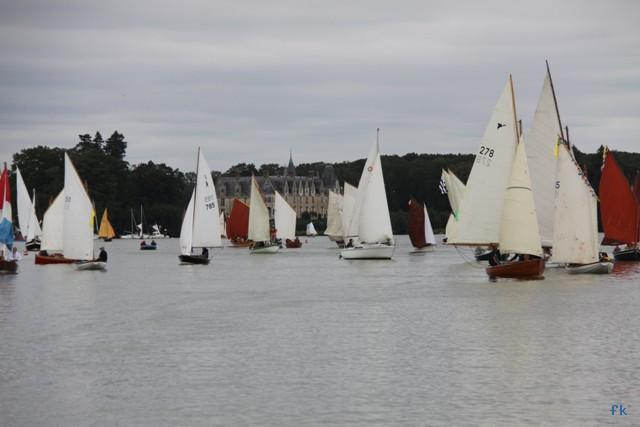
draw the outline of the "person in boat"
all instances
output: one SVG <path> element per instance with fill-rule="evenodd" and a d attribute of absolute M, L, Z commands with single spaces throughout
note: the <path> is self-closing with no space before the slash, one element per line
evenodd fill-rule
<path fill-rule="evenodd" d="M 100 247 L 99 254 L 97 260 L 97 261 L 107 263 L 108 256 L 106 250 L 103 248 L 105 247 Z"/>
<path fill-rule="evenodd" d="M 613 251 L 614 254 L 620 252 L 620 248 L 619 245 L 616 245 L 616 246 Z"/>
<path fill-rule="evenodd" d="M 354 246 L 353 243 L 353 239 L 349 239 L 348 243 L 344 246 L 347 248 L 352 248 Z"/>
<path fill-rule="evenodd" d="M 607 253 L 605 252 L 600 252 L 599 255 L 599 261 L 602 262 L 607 262 L 611 261 L 611 259 Z"/>
<path fill-rule="evenodd" d="M 207 248 L 203 246 L 201 256 L 204 258 L 208 259 L 209 257 L 209 252 Z"/>
<path fill-rule="evenodd" d="M 145 240 L 143 240 L 140 244 L 141 247 L 144 246 L 148 245 L 147 244 Z"/>
<path fill-rule="evenodd" d="M 38 255 L 43 256 L 49 256 L 48 251 L 46 250 L 42 250 L 40 251 L 39 251 Z"/>
<path fill-rule="evenodd" d="M 499 249 L 494 245 L 490 245 L 491 252 L 488 261 L 490 266 L 496 266 L 500 264 L 501 260 L 501 255 Z"/>
<path fill-rule="evenodd" d="M 151 245 L 153 246 L 157 246 L 157 242 L 156 244 L 155 240 L 152 240 Z"/>
<path fill-rule="evenodd" d="M 297 236 L 296 237 L 294 241 L 295 244 L 297 245 L 301 245 L 301 242 Z"/>
<path fill-rule="evenodd" d="M 10 252 L 7 258 L 8 261 L 20 261 L 22 258 L 22 256 L 18 251 L 16 246 L 13 246 L 12 251 L 13 252 Z"/>

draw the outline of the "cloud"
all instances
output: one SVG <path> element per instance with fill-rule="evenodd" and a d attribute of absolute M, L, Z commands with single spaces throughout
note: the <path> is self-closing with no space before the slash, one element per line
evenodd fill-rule
<path fill-rule="evenodd" d="M 123 131 L 129 143 L 128 160 L 135 162 L 151 159 L 188 170 L 193 168 L 193 153 L 200 144 L 206 151 L 211 167 L 224 170 L 237 161 L 285 163 L 292 147 L 296 161 L 339 161 L 365 157 L 377 126 L 383 129 L 382 152 L 474 152 L 491 111 L 509 73 L 514 75 L 519 113 L 526 126 L 530 122 L 544 75 L 544 60 L 549 58 L 564 123 L 569 124 L 573 141 L 583 150 L 593 150 L 604 143 L 616 148 L 633 150 L 640 127 L 636 112 L 640 110 L 640 31 L 634 20 L 640 8 L 636 2 L 600 3 L 539 1 L 526 4 L 500 1 L 442 3 L 438 1 L 392 2 L 232 2 L 204 1 L 172 2 L 143 0 L 135 2 L 62 2 L 20 1 L 0 7 L 0 156 L 8 160 L 15 151 L 38 144 L 73 146 L 79 133 Z"/>

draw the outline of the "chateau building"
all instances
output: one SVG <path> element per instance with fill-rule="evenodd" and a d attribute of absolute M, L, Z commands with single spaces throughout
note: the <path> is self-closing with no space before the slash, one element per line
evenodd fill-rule
<path fill-rule="evenodd" d="M 280 176 L 255 176 L 264 197 L 271 216 L 274 204 L 275 191 L 279 192 L 296 212 L 298 217 L 307 212 L 313 217 L 327 217 L 328 195 L 329 190 L 340 192 L 339 183 L 332 165 L 326 165 L 320 176 L 319 170 L 312 176 L 297 176 L 295 165 L 290 154 L 289 163 Z M 251 177 L 246 176 L 226 177 L 222 176 L 218 178 L 216 185 L 219 201 L 219 207 L 228 217 L 235 197 L 249 205 L 251 186 Z"/>

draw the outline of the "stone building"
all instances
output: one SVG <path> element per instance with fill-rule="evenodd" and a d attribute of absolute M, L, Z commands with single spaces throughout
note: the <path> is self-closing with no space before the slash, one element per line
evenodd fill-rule
<path fill-rule="evenodd" d="M 298 176 L 291 155 L 290 156 L 289 163 L 280 176 L 255 176 L 264 197 L 271 216 L 273 207 L 275 191 L 279 192 L 287 201 L 296 212 L 298 217 L 307 212 L 313 217 L 326 217 L 327 211 L 329 190 L 339 192 L 340 188 L 339 183 L 332 165 L 326 165 L 320 176 L 320 171 L 316 171 L 313 176 Z M 251 185 L 251 177 L 246 176 L 226 177 L 222 176 L 218 178 L 216 186 L 219 200 L 219 207 L 228 217 L 234 198 L 237 198 L 249 204 Z"/>

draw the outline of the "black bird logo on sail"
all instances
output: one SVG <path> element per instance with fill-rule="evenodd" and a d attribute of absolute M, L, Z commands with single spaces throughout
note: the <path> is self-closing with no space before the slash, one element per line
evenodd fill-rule
<path fill-rule="evenodd" d="M 505 127 L 508 125 L 500 123 L 498 121 L 497 126 L 497 130 L 498 130 L 503 127 Z"/>

